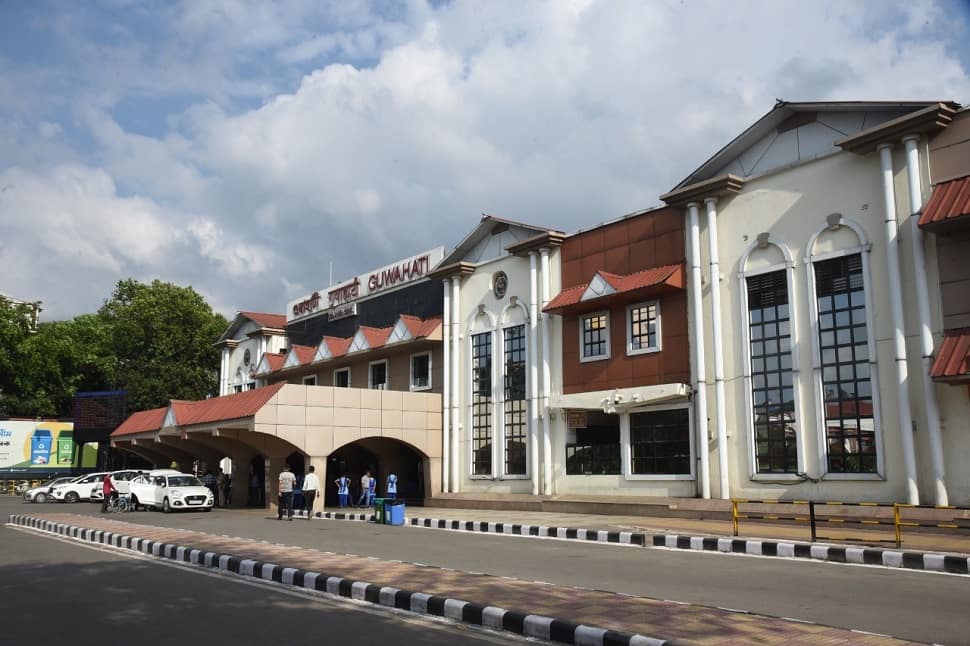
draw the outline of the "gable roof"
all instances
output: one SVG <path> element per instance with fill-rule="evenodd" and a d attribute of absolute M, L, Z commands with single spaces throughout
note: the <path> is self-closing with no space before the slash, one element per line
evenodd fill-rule
<path fill-rule="evenodd" d="M 311 346 L 293 345 L 287 355 L 282 365 L 282 368 L 290 368 L 308 364 L 312 362 L 317 349 Z"/>
<path fill-rule="evenodd" d="M 537 235 L 555 231 L 551 229 L 500 218 L 492 215 L 483 214 L 479 222 L 437 266 L 441 268 L 464 260 L 478 245 L 491 236 L 509 232 L 504 236 L 504 240 L 499 248 L 502 253 L 508 253 L 504 248 Z M 478 262 L 474 258 L 471 262 Z"/>
<path fill-rule="evenodd" d="M 613 297 L 624 298 L 638 296 L 646 296 L 651 293 L 684 288 L 685 270 L 683 263 L 656 267 L 626 275 L 619 275 L 598 271 L 588 283 L 564 289 L 549 302 L 544 311 L 554 313 L 576 312 L 603 306 L 612 301 Z"/>
<path fill-rule="evenodd" d="M 286 383 L 280 382 L 265 387 L 198 401 L 173 401 L 171 405 L 177 426 L 187 426 L 206 423 L 243 418 L 255 415 Z"/>
<path fill-rule="evenodd" d="M 742 178 L 766 172 L 771 160 L 771 148 L 787 144 L 787 139 L 794 139 L 795 157 L 792 161 L 816 157 L 827 152 L 839 150 L 834 142 L 870 129 L 895 118 L 939 104 L 955 105 L 950 102 L 932 101 L 853 101 L 791 102 L 778 100 L 770 111 L 754 122 L 704 162 L 673 188 L 671 192 L 699 182 L 730 173 Z M 794 131 L 800 128 L 810 128 L 820 135 L 813 139 L 826 145 L 802 151 Z M 819 119 L 819 115 L 838 115 Z M 831 133 L 831 141 L 826 137 Z"/>
<path fill-rule="evenodd" d="M 932 230 L 951 224 L 956 220 L 970 215 L 970 175 L 964 176 L 936 184 L 919 217 L 919 226 Z"/>
<path fill-rule="evenodd" d="M 218 345 L 227 341 L 232 340 L 236 333 L 248 322 L 253 322 L 262 330 L 274 332 L 284 333 L 286 326 L 286 319 L 285 315 L 279 314 L 239 311 L 231 322 L 227 329 L 220 337 L 215 345 Z"/>
<path fill-rule="evenodd" d="M 957 383 L 970 381 L 970 328 L 946 330 L 929 375 L 936 381 Z"/>
<path fill-rule="evenodd" d="M 256 375 L 266 374 L 280 370 L 285 362 L 286 356 L 278 353 L 264 353 L 260 360 L 255 372 Z"/>
<path fill-rule="evenodd" d="M 111 433 L 111 437 L 136 434 L 146 432 L 156 431 L 160 429 L 168 409 L 163 407 L 133 413 L 120 425 Z"/>

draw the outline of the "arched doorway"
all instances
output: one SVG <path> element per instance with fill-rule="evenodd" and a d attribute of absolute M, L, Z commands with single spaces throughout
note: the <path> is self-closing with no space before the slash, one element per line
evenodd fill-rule
<path fill-rule="evenodd" d="M 352 482 L 352 499 L 355 503 L 360 494 L 360 478 L 368 469 L 377 481 L 377 496 L 382 498 L 386 491 L 386 481 L 389 474 L 394 473 L 398 479 L 398 498 L 406 499 L 409 504 L 423 504 L 425 493 L 425 476 L 429 459 L 410 445 L 392 438 L 371 437 L 359 440 L 341 447 L 332 453 L 328 459 L 326 479 L 323 484 L 325 488 L 325 505 L 336 506 L 338 502 L 334 480 L 346 474 Z"/>

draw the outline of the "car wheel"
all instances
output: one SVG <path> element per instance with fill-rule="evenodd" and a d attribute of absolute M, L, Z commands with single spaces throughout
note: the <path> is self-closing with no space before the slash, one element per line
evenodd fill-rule
<path fill-rule="evenodd" d="M 47 502 L 47 495 L 44 493 L 39 493 L 34 496 L 33 502 L 35 503 L 42 504 Z"/>
<path fill-rule="evenodd" d="M 65 501 L 69 503 L 77 503 L 80 499 L 79 495 L 76 492 L 72 491 L 65 494 Z"/>
<path fill-rule="evenodd" d="M 210 507 L 204 509 L 205 512 L 211 512 L 212 510 L 212 508 Z"/>
<path fill-rule="evenodd" d="M 137 498 L 134 494 L 131 494 L 130 499 L 131 508 L 132 510 L 136 511 L 138 510 L 139 502 Z"/>
<path fill-rule="evenodd" d="M 163 513 L 168 513 L 172 510 L 171 509 L 168 498 L 167 497 L 163 499 L 162 509 Z"/>

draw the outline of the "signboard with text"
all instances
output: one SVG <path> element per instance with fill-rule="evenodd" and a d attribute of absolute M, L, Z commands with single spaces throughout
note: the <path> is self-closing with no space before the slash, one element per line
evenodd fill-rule
<path fill-rule="evenodd" d="M 396 262 L 317 291 L 288 303 L 286 311 L 287 323 L 325 313 L 332 320 L 356 315 L 356 302 L 361 299 L 398 288 L 418 280 L 427 275 L 444 257 L 444 246 L 435 248 Z"/>
<path fill-rule="evenodd" d="M 0 472 L 11 471 L 15 472 L 69 469 L 78 466 L 73 433 L 74 426 L 73 422 L 21 420 L 0 420 Z"/>

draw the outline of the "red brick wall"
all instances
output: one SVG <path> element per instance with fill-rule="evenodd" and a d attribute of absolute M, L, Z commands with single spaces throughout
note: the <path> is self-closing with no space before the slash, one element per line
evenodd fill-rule
<path fill-rule="evenodd" d="M 615 305 L 610 308 L 611 359 L 584 363 L 579 362 L 579 315 L 563 316 L 563 392 L 571 393 L 677 382 L 690 383 L 686 290 L 660 296 L 661 320 L 661 352 L 626 356 L 626 306 L 635 301 Z M 681 263 L 685 258 L 683 210 L 667 207 L 615 222 L 568 238 L 562 244 L 562 286 L 566 288 L 587 283 L 598 270 L 624 275 L 662 265 Z"/>

